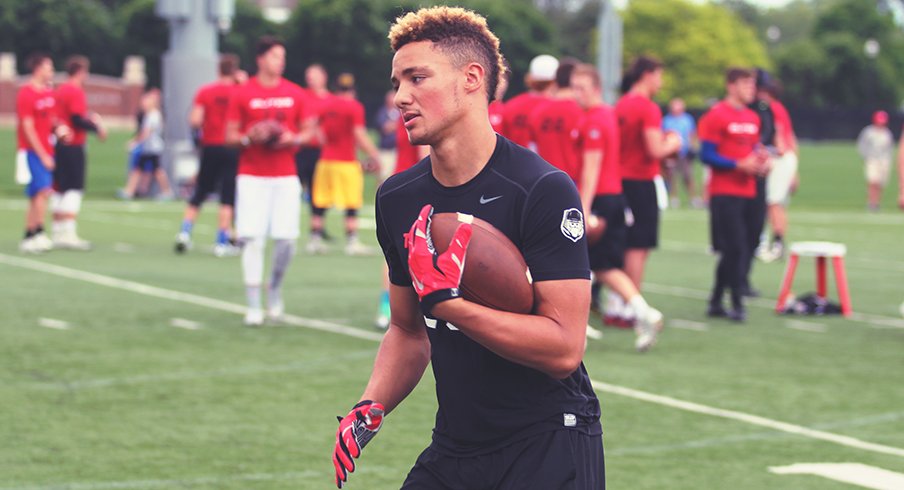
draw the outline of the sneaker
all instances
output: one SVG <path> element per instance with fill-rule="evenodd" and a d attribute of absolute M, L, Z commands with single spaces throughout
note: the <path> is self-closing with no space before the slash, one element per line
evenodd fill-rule
<path fill-rule="evenodd" d="M 691 199 L 691 204 L 692 208 L 697 209 L 702 209 L 706 206 L 704 202 L 701 198 L 697 197 L 696 197 Z"/>
<path fill-rule="evenodd" d="M 328 247 L 324 242 L 322 236 L 312 235 L 310 239 L 306 246 L 306 253 L 314 255 L 328 253 Z"/>
<path fill-rule="evenodd" d="M 635 330 L 637 334 L 635 343 L 635 347 L 638 352 L 644 352 L 650 349 L 656 343 L 658 334 L 662 330 L 663 324 L 663 316 L 661 312 L 655 308 L 649 307 L 642 317 L 637 318 Z"/>
<path fill-rule="evenodd" d="M 177 236 L 174 248 L 175 253 L 179 254 L 183 254 L 190 250 L 192 247 L 191 235 L 184 231 L 177 234 Z"/>
<path fill-rule="evenodd" d="M 54 246 L 53 241 L 43 232 L 36 235 L 31 239 L 35 241 L 35 246 L 39 248 L 41 252 L 46 252 L 52 250 Z"/>
<path fill-rule="evenodd" d="M 242 249 L 230 243 L 219 243 L 214 245 L 213 252 L 214 256 L 219 258 L 230 257 L 234 257 L 240 255 Z"/>
<path fill-rule="evenodd" d="M 258 308 L 249 308 L 245 315 L 244 320 L 244 324 L 247 326 L 262 326 L 264 322 L 264 313 L 262 309 Z"/>
<path fill-rule="evenodd" d="M 374 325 L 377 329 L 384 330 L 388 329 L 390 323 L 390 319 L 387 315 L 380 314 L 376 317 Z"/>
<path fill-rule="evenodd" d="M 267 317 L 272 320 L 281 320 L 284 315 L 284 304 L 280 295 L 276 294 L 269 297 L 267 313 Z"/>
<path fill-rule="evenodd" d="M 131 194 L 127 192 L 123 189 L 117 189 L 116 193 L 116 197 L 119 199 L 124 200 L 130 200 L 134 199 L 134 194 Z"/>
<path fill-rule="evenodd" d="M 771 253 L 775 260 L 780 260 L 784 258 L 785 254 L 785 248 L 782 242 L 773 242 L 770 248 Z"/>
<path fill-rule="evenodd" d="M 40 254 L 45 252 L 38 244 L 34 239 L 34 237 L 24 239 L 20 242 L 19 249 L 20 253 L 27 254 Z"/>
<path fill-rule="evenodd" d="M 761 296 L 761 292 L 757 289 L 749 285 L 742 286 L 742 296 L 750 298 L 757 298 Z"/>
<path fill-rule="evenodd" d="M 588 324 L 586 327 L 586 336 L 588 339 L 599 340 L 603 338 L 603 332 L 600 330 L 593 327 Z"/>
<path fill-rule="evenodd" d="M 373 255 L 374 253 L 373 249 L 365 245 L 358 240 L 350 240 L 345 247 L 345 254 L 351 256 L 366 256 Z"/>
<path fill-rule="evenodd" d="M 67 233 L 54 239 L 53 244 L 54 248 L 73 250 L 84 251 L 91 250 L 92 246 L 91 242 L 82 239 L 74 233 Z"/>
<path fill-rule="evenodd" d="M 675 197 L 671 198 L 669 204 L 669 208 L 676 209 L 680 208 L 681 204 L 681 202 L 679 198 Z"/>
<path fill-rule="evenodd" d="M 728 317 L 728 313 L 722 304 L 718 303 L 711 303 L 708 307 L 706 314 L 707 317 L 716 318 L 724 318 Z"/>

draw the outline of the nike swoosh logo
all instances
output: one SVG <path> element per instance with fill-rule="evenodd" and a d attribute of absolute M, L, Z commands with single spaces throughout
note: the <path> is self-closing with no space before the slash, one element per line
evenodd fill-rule
<path fill-rule="evenodd" d="M 482 194 L 479 200 L 480 204 L 486 204 L 501 198 L 504 197 L 501 195 L 489 198 L 485 198 Z"/>

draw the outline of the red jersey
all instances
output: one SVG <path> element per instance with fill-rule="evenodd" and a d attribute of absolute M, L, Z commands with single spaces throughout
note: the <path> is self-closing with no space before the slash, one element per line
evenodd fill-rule
<path fill-rule="evenodd" d="M 274 119 L 282 123 L 286 131 L 299 132 L 299 121 L 303 118 L 306 98 L 300 86 L 282 78 L 275 87 L 265 87 L 260 84 L 257 77 L 253 77 L 246 84 L 235 87 L 227 113 L 227 122 L 237 122 L 241 133 L 246 133 L 251 125 L 264 120 Z M 240 152 L 238 174 L 271 177 L 297 175 L 294 156 L 298 148 L 290 147 L 275 149 L 260 145 L 251 145 Z"/>
<path fill-rule="evenodd" d="M 583 166 L 583 152 L 590 150 L 601 150 L 603 156 L 595 195 L 616 195 L 622 193 L 622 186 L 619 159 L 620 136 L 618 132 L 618 123 L 613 109 L 605 105 L 600 105 L 590 108 L 579 122 L 574 136 L 582 168 Z"/>
<path fill-rule="evenodd" d="M 651 180 L 660 173 L 660 162 L 649 154 L 647 149 L 645 133 L 647 129 L 656 128 L 661 128 L 662 115 L 659 107 L 650 99 L 639 94 L 627 93 L 616 103 L 615 110 L 619 125 L 621 141 L 620 150 L 621 154 L 620 159 L 622 178 L 633 180 Z"/>
<path fill-rule="evenodd" d="M 323 109 L 324 104 L 333 96 L 329 92 L 317 93 L 309 89 L 306 92 L 308 99 L 308 103 L 306 107 L 305 114 L 305 119 L 313 117 L 319 118 Z M 321 148 L 321 142 L 319 138 L 314 138 L 302 146 L 305 148 Z"/>
<path fill-rule="evenodd" d="M 488 107 L 489 113 L 489 121 L 494 131 L 500 134 L 503 134 L 503 120 L 504 102 L 495 99 Z"/>
<path fill-rule="evenodd" d="M 773 99 L 770 103 L 770 109 L 772 110 L 774 117 L 776 123 L 781 125 L 782 131 L 781 137 L 787 145 L 794 139 L 794 132 L 792 122 L 789 113 L 782 103 Z"/>
<path fill-rule="evenodd" d="M 535 143 L 537 152 L 544 160 L 568 174 L 574 182 L 579 183 L 582 163 L 573 139 L 572 135 L 584 113 L 583 109 L 574 100 L 570 99 L 551 99 L 538 105 L 531 114 L 529 121 L 533 142 Z"/>
<path fill-rule="evenodd" d="M 195 97 L 194 104 L 203 108 L 203 119 L 201 129 L 201 143 L 206 146 L 213 145 L 225 145 L 225 123 L 231 95 L 236 88 L 236 84 L 217 81 L 200 87 Z"/>
<path fill-rule="evenodd" d="M 87 137 L 87 130 L 77 127 L 72 122 L 72 116 L 77 115 L 87 120 L 87 105 L 85 92 L 81 87 L 71 82 L 67 82 L 58 87 L 55 94 L 56 102 L 56 111 L 57 115 L 61 121 L 72 129 L 72 138 L 68 144 L 74 146 L 81 146 L 85 145 Z"/>
<path fill-rule="evenodd" d="M 528 92 L 516 96 L 505 103 L 503 110 L 503 131 L 501 134 L 513 142 L 522 146 L 528 147 L 532 141 L 529 123 L 529 117 L 538 104 L 548 99 L 542 95 Z"/>
<path fill-rule="evenodd" d="M 320 119 L 320 127 L 324 137 L 321 155 L 321 160 L 346 161 L 357 161 L 355 133 L 355 127 L 365 127 L 365 111 L 363 106 L 359 101 L 339 96 L 332 96 L 323 104 Z"/>
<path fill-rule="evenodd" d="M 719 155 L 732 160 L 740 160 L 753 152 L 759 143 L 760 119 L 756 112 L 746 107 L 736 108 L 723 101 L 713 106 L 702 118 L 699 125 L 701 141 L 715 144 Z M 736 169 L 720 169 L 713 166 L 709 183 L 709 194 L 750 198 L 756 197 L 756 180 L 754 176 Z"/>
<path fill-rule="evenodd" d="M 396 163 L 394 173 L 399 173 L 415 165 L 420 159 L 418 153 L 418 147 L 410 143 L 409 137 L 404 125 L 404 120 L 400 117 L 397 122 L 396 137 Z"/>
<path fill-rule="evenodd" d="M 56 117 L 56 102 L 53 90 L 49 88 L 39 89 L 29 83 L 21 87 L 18 93 L 16 102 L 18 122 L 17 132 L 19 149 L 33 150 L 32 146 L 26 138 L 22 124 L 23 118 L 32 117 L 34 121 L 34 128 L 43 147 L 51 156 L 54 152 L 52 141 L 53 124 Z"/>

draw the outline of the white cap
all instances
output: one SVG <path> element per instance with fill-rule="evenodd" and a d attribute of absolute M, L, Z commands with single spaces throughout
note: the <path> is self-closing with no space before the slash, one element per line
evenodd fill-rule
<path fill-rule="evenodd" d="M 534 57 L 531 61 L 529 67 L 529 75 L 532 80 L 537 81 L 553 81 L 555 78 L 556 72 L 559 66 L 559 61 L 551 55 L 544 54 Z"/>

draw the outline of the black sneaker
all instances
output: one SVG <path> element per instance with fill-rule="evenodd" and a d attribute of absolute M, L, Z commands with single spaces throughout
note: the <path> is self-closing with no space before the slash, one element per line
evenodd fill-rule
<path fill-rule="evenodd" d="M 746 322 L 746 311 L 742 308 L 735 308 L 728 312 L 727 313 L 727 318 L 735 322 L 742 323 Z"/>
<path fill-rule="evenodd" d="M 750 298 L 756 298 L 761 296 L 761 292 L 759 290 L 747 285 L 742 288 L 742 296 Z"/>
<path fill-rule="evenodd" d="M 722 304 L 716 303 L 715 304 L 711 303 L 708 308 L 706 312 L 706 316 L 713 318 L 723 318 L 728 317 L 729 314 Z"/>

